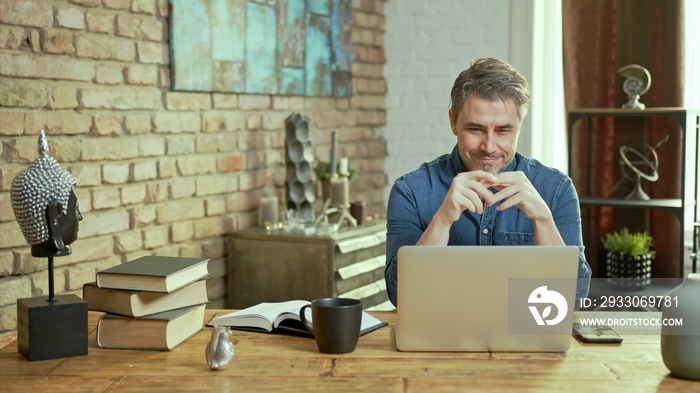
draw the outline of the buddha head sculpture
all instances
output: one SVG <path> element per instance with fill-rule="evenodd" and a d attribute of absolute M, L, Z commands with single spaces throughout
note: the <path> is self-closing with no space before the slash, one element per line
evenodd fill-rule
<path fill-rule="evenodd" d="M 70 173 L 59 166 L 56 160 L 48 155 L 48 144 L 43 130 L 41 130 L 38 143 L 39 157 L 26 169 L 18 174 L 13 181 L 11 187 L 11 203 L 15 217 L 26 240 L 31 246 L 31 255 L 37 257 L 46 257 L 63 256 L 71 254 L 70 244 L 74 242 L 77 238 L 79 222 L 82 218 L 74 188 L 76 181 Z"/>

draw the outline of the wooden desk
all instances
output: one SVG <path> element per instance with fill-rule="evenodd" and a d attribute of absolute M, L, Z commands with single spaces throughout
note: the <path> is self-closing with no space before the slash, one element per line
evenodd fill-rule
<path fill-rule="evenodd" d="M 371 312 L 390 325 L 360 338 L 358 347 L 353 353 L 341 355 L 320 354 L 313 339 L 250 332 L 234 331 L 235 357 L 227 369 L 220 371 L 211 371 L 205 360 L 204 350 L 211 333 L 211 328 L 207 328 L 171 352 L 98 349 L 95 343 L 95 326 L 99 313 L 90 312 L 89 352 L 87 356 L 31 362 L 26 361 L 17 351 L 15 342 L 0 350 L 0 391 L 5 392 L 49 391 L 53 392 L 152 391 L 173 392 L 178 391 L 267 392 L 312 391 L 355 392 L 451 392 L 469 390 L 490 390 L 503 391 L 517 388 L 535 391 L 625 391 L 640 392 L 663 391 L 700 392 L 700 383 L 671 377 L 663 363 L 660 354 L 659 335 L 625 335 L 623 345 L 583 345 L 574 340 L 568 353 L 405 353 L 396 351 L 393 330 L 396 314 L 392 312 Z M 227 312 L 222 310 L 207 310 L 207 321 L 215 313 Z"/>

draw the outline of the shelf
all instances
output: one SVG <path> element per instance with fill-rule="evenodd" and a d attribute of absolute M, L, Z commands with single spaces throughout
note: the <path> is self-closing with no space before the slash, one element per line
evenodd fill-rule
<path fill-rule="evenodd" d="M 584 108 L 574 109 L 569 111 L 570 115 L 589 116 L 613 116 L 624 117 L 628 116 L 633 117 L 658 116 L 671 115 L 678 115 L 676 114 L 684 115 L 687 113 L 691 113 L 696 112 L 696 110 L 674 107 L 657 107 L 655 108 L 647 108 L 643 110 L 615 108 Z"/>
<path fill-rule="evenodd" d="M 683 208 L 682 199 L 661 199 L 639 200 L 631 200 L 616 198 L 602 198 L 584 197 L 580 199 L 580 206 L 587 206 L 611 207 L 626 208 L 640 208 L 645 209 L 649 208 L 672 209 Z"/>
<path fill-rule="evenodd" d="M 593 215 L 597 214 L 595 208 L 602 208 L 606 207 L 622 209 L 653 210 L 665 210 L 675 216 L 679 221 L 681 233 L 668 233 L 669 239 L 678 239 L 678 260 L 667 260 L 662 268 L 655 268 L 656 274 L 663 276 L 676 276 L 683 277 L 685 244 L 682 231 L 685 226 L 686 211 L 698 203 L 698 185 L 696 185 L 692 196 L 685 182 L 689 166 L 685 166 L 689 162 L 698 167 L 698 151 L 700 151 L 700 110 L 696 108 L 691 109 L 675 107 L 648 107 L 643 110 L 615 108 L 580 108 L 569 110 L 567 119 L 568 145 L 570 176 L 572 176 L 574 153 L 574 136 L 580 136 L 585 149 L 576 146 L 578 151 L 588 166 L 594 161 L 593 153 L 594 135 L 602 130 L 608 131 L 611 127 L 614 133 L 616 128 L 629 129 L 632 123 L 628 121 L 615 121 L 621 118 L 636 118 L 645 119 L 644 128 L 653 126 L 649 119 L 655 117 L 663 117 L 674 120 L 678 125 L 679 138 L 673 138 L 680 151 L 680 173 L 678 173 L 680 184 L 679 198 L 673 199 L 628 200 L 621 198 L 611 198 L 591 197 L 593 181 L 590 169 L 584 171 L 585 178 L 579 186 L 579 194 L 583 225 L 582 232 L 585 246 L 591 246 L 591 236 L 597 236 L 598 229 L 592 228 Z M 591 266 L 602 270 L 601 255 L 596 255 L 592 259 L 595 264 Z M 615 216 L 623 221 L 622 217 L 634 215 L 638 212 L 625 213 L 616 211 Z M 595 118 L 612 118 L 613 122 L 609 122 L 603 127 Z M 698 221 L 697 210 L 694 209 L 693 221 Z M 690 176 L 697 175 L 697 170 L 691 170 Z M 698 254 L 697 248 L 692 251 Z M 693 271 L 697 268 L 694 262 Z M 694 232 L 699 232 L 697 226 Z"/>

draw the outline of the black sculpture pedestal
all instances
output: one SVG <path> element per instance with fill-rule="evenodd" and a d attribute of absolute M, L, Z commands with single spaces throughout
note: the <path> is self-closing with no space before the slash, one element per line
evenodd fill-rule
<path fill-rule="evenodd" d="M 53 301 L 48 301 L 49 297 L 40 297 L 17 299 L 17 310 L 18 352 L 30 361 L 42 360 L 84 355 L 88 354 L 87 321 L 88 302 L 75 295 L 62 295 L 55 297 Z"/>

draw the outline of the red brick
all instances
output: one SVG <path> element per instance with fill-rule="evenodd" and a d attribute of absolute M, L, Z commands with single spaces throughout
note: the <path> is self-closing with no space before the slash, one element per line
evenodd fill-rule
<path fill-rule="evenodd" d="M 103 0 L 103 3 L 105 8 L 114 9 L 128 9 L 130 5 L 131 1 L 132 0 Z"/>
<path fill-rule="evenodd" d="M 51 27 L 53 24 L 53 10 L 49 2 L 42 0 L 25 0 L 21 1 L 13 0 L 0 0 L 0 23 L 19 25 L 23 26 L 44 27 Z"/>
<path fill-rule="evenodd" d="M 197 239 L 202 239 L 215 237 L 220 236 L 225 233 L 224 218 L 222 217 L 210 217 L 194 221 L 195 237 Z"/>
<path fill-rule="evenodd" d="M 146 186 L 143 184 L 135 184 L 122 187 L 121 192 L 121 196 L 122 204 L 127 205 L 135 204 L 144 202 L 146 197 Z"/>
<path fill-rule="evenodd" d="M 23 27 L 6 26 L 0 25 L 0 48 L 9 49 L 19 49 L 23 44 L 26 33 L 26 29 Z"/>
<path fill-rule="evenodd" d="M 263 114 L 262 121 L 262 130 L 283 130 L 285 127 L 285 121 L 289 114 L 288 112 L 267 112 Z"/>
<path fill-rule="evenodd" d="M 238 109 L 238 95 L 230 94 L 221 94 L 215 93 L 211 96 L 213 96 L 213 107 L 219 109 Z"/>
<path fill-rule="evenodd" d="M 168 0 L 157 0 L 157 4 L 158 14 L 160 16 L 167 16 L 168 14 Z"/>
<path fill-rule="evenodd" d="M 15 221 L 9 221 L 0 223 L 0 233 L 2 233 L 2 236 L 0 236 L 0 249 L 18 247 L 24 246 L 27 244 L 25 239 L 19 227 Z"/>
<path fill-rule="evenodd" d="M 335 109 L 336 102 L 334 98 L 330 97 L 310 97 L 306 99 L 306 109 L 317 110 L 324 110 L 329 111 Z"/>
<path fill-rule="evenodd" d="M 220 134 L 204 134 L 196 136 L 195 145 L 195 151 L 200 154 L 203 153 L 215 153 L 218 151 L 221 138 L 220 139 Z"/>
<path fill-rule="evenodd" d="M 146 135 L 139 137 L 138 141 L 139 149 L 139 155 L 142 157 L 148 157 L 153 156 L 157 157 L 165 155 L 165 140 L 162 136 L 150 135 Z"/>
<path fill-rule="evenodd" d="M 156 6 L 157 0 L 132 0 L 131 11 L 138 13 L 143 13 L 151 15 L 156 13 Z"/>
<path fill-rule="evenodd" d="M 116 116 L 109 114 L 101 114 L 93 116 L 93 126 L 92 131 L 96 134 L 102 136 L 118 136 L 123 134 L 122 123 L 123 116 Z"/>
<path fill-rule="evenodd" d="M 89 7 L 96 7 L 100 5 L 101 4 L 101 0 L 68 0 L 70 4 L 71 3 L 72 3 Z"/>
<path fill-rule="evenodd" d="M 27 133 L 38 134 L 39 129 L 44 129 L 48 135 L 54 134 L 73 135 L 81 135 L 88 134 L 92 125 L 92 116 L 85 113 L 81 113 L 70 110 L 58 110 L 54 111 L 35 111 L 26 113 L 25 128 Z"/>
<path fill-rule="evenodd" d="M 92 201 L 93 209 L 98 210 L 109 208 L 113 208 L 121 206 L 121 199 L 120 190 L 117 188 L 109 188 L 101 187 L 92 191 Z"/>
<path fill-rule="evenodd" d="M 163 40 L 163 27 L 162 22 L 153 18 L 131 14 L 121 14 L 117 16 L 116 33 L 119 36 L 159 42 Z"/>
<path fill-rule="evenodd" d="M 172 156 L 176 156 L 194 153 L 195 151 L 195 137 L 192 135 L 167 135 L 166 138 L 166 151 L 168 155 Z"/>
<path fill-rule="evenodd" d="M 133 251 L 140 250 L 143 246 L 143 239 L 141 231 L 130 231 L 126 232 L 120 233 L 114 236 L 114 250 L 122 254 Z"/>
<path fill-rule="evenodd" d="M 126 83 L 130 85 L 140 85 L 155 86 L 158 81 L 158 68 L 154 65 L 142 65 L 135 64 L 126 66 L 124 74 Z"/>
<path fill-rule="evenodd" d="M 131 220 L 131 228 L 134 228 L 148 226 L 154 223 L 156 219 L 156 207 L 152 204 L 137 206 L 130 210 Z"/>
<path fill-rule="evenodd" d="M 125 138 L 103 137 L 97 138 L 87 138 L 82 140 L 82 159 L 86 161 L 101 160 L 118 160 L 138 157 L 138 145 Z"/>
<path fill-rule="evenodd" d="M 70 165 L 67 169 L 75 178 L 78 185 L 81 186 L 93 186 L 102 184 L 101 170 L 100 166 L 96 164 L 93 165 L 89 164 L 73 164 L 75 165 Z"/>
<path fill-rule="evenodd" d="M 96 71 L 95 82 L 102 84 L 113 85 L 122 84 L 124 80 L 123 74 L 123 67 L 121 64 L 106 63 L 102 64 L 96 64 Z"/>
<path fill-rule="evenodd" d="M 72 29 L 83 30 L 85 29 L 85 17 L 84 13 L 81 9 L 74 7 L 66 7 L 64 8 L 57 8 L 56 13 L 56 20 L 59 26 L 68 28 Z"/>
<path fill-rule="evenodd" d="M 0 277 L 4 277 L 9 276 L 14 274 L 14 256 L 12 252 L 0 252 Z M 9 199 L 5 202 L 9 211 L 10 202 Z M 0 195 L 0 201 L 2 198 Z M 1 206 L 0 209 L 4 209 Z M 8 199 L 9 195 L 8 193 Z"/>
<path fill-rule="evenodd" d="M 0 56 L 0 63 L 4 65 L 0 70 L 0 74 L 13 77 L 24 78 L 64 79 L 84 81 L 91 81 L 95 74 L 95 70 L 94 66 L 91 62 L 82 60 L 60 57 L 62 58 L 37 57 L 33 55 L 2 53 Z"/>
<path fill-rule="evenodd" d="M 44 32 L 42 43 L 44 52 L 48 53 L 63 54 L 75 54 L 74 35 L 72 32 L 63 30 L 48 30 Z"/>
<path fill-rule="evenodd" d="M 239 108 L 242 110 L 262 110 L 269 109 L 271 105 L 271 101 L 270 96 L 264 95 L 240 95 L 239 98 Z"/>
<path fill-rule="evenodd" d="M 179 172 L 182 176 L 188 176 L 212 173 L 216 173 L 216 158 L 209 156 L 195 156 L 193 157 L 182 157 L 177 159 L 177 165 Z"/>
<path fill-rule="evenodd" d="M 119 110 L 138 109 L 160 109 L 161 105 L 160 100 L 160 92 L 151 90 L 147 91 L 137 90 L 133 88 L 125 89 L 106 88 L 98 89 L 92 89 L 80 89 L 80 101 L 85 108 L 96 109 L 115 109 Z"/>
<path fill-rule="evenodd" d="M 135 50 L 133 42 L 126 39 L 87 33 L 83 33 L 76 37 L 76 48 L 78 56 L 102 60 L 118 60 L 132 63 L 135 59 Z"/>
<path fill-rule="evenodd" d="M 46 86 L 44 83 L 27 80 L 18 79 L 0 78 L 0 107 L 14 107 L 43 108 L 46 104 L 47 99 L 46 94 Z M 1 63 L 4 56 L 0 55 L 0 61 Z M 0 73 L 5 72 L 0 70 Z"/>
<path fill-rule="evenodd" d="M 221 195 L 226 195 L 238 190 L 238 182 L 236 178 L 230 177 L 221 178 L 217 176 L 209 176 L 205 177 L 199 177 L 196 181 L 196 196 Z"/>
<path fill-rule="evenodd" d="M 158 165 L 158 175 L 159 179 L 164 179 L 171 178 L 175 175 L 177 170 L 176 163 L 175 159 L 166 158 L 159 160 Z"/>
<path fill-rule="evenodd" d="M 154 119 L 155 128 L 156 132 L 170 132 L 174 133 L 191 132 L 199 132 L 201 128 L 201 119 L 199 113 L 175 112 L 169 112 L 165 113 L 161 113 L 156 115 Z"/>
<path fill-rule="evenodd" d="M 173 201 L 162 204 L 157 207 L 157 223 L 162 224 L 176 222 L 204 217 L 204 210 L 203 201 L 198 199 L 180 199 L 182 200 Z"/>
<path fill-rule="evenodd" d="M 102 172 L 105 183 L 110 184 L 123 184 L 127 182 L 129 173 L 129 168 L 128 164 L 104 164 L 102 167 Z"/>
<path fill-rule="evenodd" d="M 202 113 L 202 131 L 207 133 L 216 132 L 238 131 L 243 129 L 245 125 L 245 114 L 240 111 L 210 111 Z"/>
<path fill-rule="evenodd" d="M 166 95 L 166 101 L 167 109 L 172 110 L 194 111 L 199 110 L 207 109 L 211 108 L 211 95 L 207 93 L 192 93 L 168 92 Z"/>
<path fill-rule="evenodd" d="M 179 199 L 191 197 L 195 195 L 196 191 L 196 183 L 194 178 L 189 177 L 183 178 L 174 178 L 170 183 L 170 191 L 171 199 Z"/>
<path fill-rule="evenodd" d="M 243 170 L 245 165 L 245 157 L 240 154 L 232 155 L 219 157 L 217 161 L 217 169 L 219 173 L 225 172 L 229 172 L 234 171 Z"/>
<path fill-rule="evenodd" d="M 110 12 L 96 11 L 88 11 L 85 16 L 86 18 L 86 26 L 88 31 L 92 32 L 109 34 L 114 33 L 115 19 L 115 14 Z"/>
<path fill-rule="evenodd" d="M 25 126 L 25 112 L 7 111 L 0 111 L 0 135 L 19 135 L 23 134 Z"/>
<path fill-rule="evenodd" d="M 125 116 L 125 124 L 127 132 L 132 135 L 148 133 L 151 131 L 151 119 L 150 115 L 142 114 L 137 114 L 135 115 L 129 115 Z"/>
<path fill-rule="evenodd" d="M 77 107 L 77 90 L 74 86 L 66 84 L 56 86 L 53 90 L 50 104 L 52 109 L 64 109 L 73 108 Z"/>
<path fill-rule="evenodd" d="M 205 199 L 205 210 L 207 216 L 218 216 L 222 215 L 226 213 L 226 200 L 225 196 L 216 196 Z"/>
<path fill-rule="evenodd" d="M 144 161 L 140 162 L 136 162 L 131 164 L 130 177 L 131 182 L 140 182 L 140 181 L 156 179 L 157 175 L 156 162 L 154 161 Z"/>
<path fill-rule="evenodd" d="M 149 226 L 143 230 L 144 248 L 151 249 L 165 245 L 169 243 L 169 230 L 168 226 Z"/>
<path fill-rule="evenodd" d="M 154 203 L 163 201 L 168 199 L 168 188 L 166 184 L 162 183 L 151 183 L 153 182 L 147 184 L 146 203 Z"/>
<path fill-rule="evenodd" d="M 194 224 L 190 221 L 185 222 L 177 222 L 172 224 L 172 242 L 181 242 L 189 240 L 193 238 L 194 234 Z"/>
<path fill-rule="evenodd" d="M 163 43 L 147 42 L 140 41 L 136 44 L 139 62 L 143 63 L 158 64 L 169 64 L 169 56 L 165 55 L 168 53 L 167 49 Z"/>

